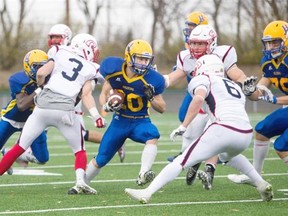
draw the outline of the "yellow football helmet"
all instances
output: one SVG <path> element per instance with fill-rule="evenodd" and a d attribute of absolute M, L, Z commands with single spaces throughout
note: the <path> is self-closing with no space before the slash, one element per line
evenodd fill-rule
<path fill-rule="evenodd" d="M 265 28 L 263 32 L 262 42 L 264 46 L 263 54 L 269 58 L 274 58 L 272 59 L 278 58 L 278 57 L 283 55 L 288 49 L 288 23 L 284 21 L 280 20 L 270 22 Z"/>
<path fill-rule="evenodd" d="M 127 46 L 125 50 L 125 60 L 133 72 L 137 74 L 142 75 L 146 74 L 148 70 L 151 66 L 154 58 L 152 49 L 149 43 L 148 42 L 143 40 L 138 39 L 130 42 Z M 148 60 L 145 64 L 137 62 L 135 57 L 140 58 Z"/>
<path fill-rule="evenodd" d="M 39 68 L 43 66 L 47 61 L 48 60 L 48 56 L 44 51 L 37 49 L 36 49 L 28 52 L 25 56 L 23 60 L 23 64 L 24 70 L 28 77 L 29 77 L 33 80 L 36 81 L 36 74 Z"/>
<path fill-rule="evenodd" d="M 186 18 L 185 25 L 186 23 L 186 27 L 183 29 L 183 33 L 186 39 L 187 38 L 188 38 L 191 32 L 196 26 L 201 24 L 205 25 L 208 24 L 208 20 L 207 16 L 203 13 L 198 11 L 197 11 L 190 13 Z"/>

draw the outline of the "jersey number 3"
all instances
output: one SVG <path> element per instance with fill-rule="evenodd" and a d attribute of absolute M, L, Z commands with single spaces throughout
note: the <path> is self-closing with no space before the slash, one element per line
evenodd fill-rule
<path fill-rule="evenodd" d="M 76 67 L 74 67 L 72 71 L 73 71 L 73 75 L 72 76 L 66 75 L 68 74 L 64 71 L 62 71 L 62 76 L 66 79 L 70 81 L 72 81 L 76 80 L 76 77 L 77 79 L 79 73 L 83 67 L 83 66 L 82 62 L 74 58 L 70 58 L 69 61 L 73 62 L 71 63 L 75 63 L 77 64 Z"/>

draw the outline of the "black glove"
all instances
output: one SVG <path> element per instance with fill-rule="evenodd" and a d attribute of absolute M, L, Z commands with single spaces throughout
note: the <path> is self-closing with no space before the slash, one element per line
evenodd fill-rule
<path fill-rule="evenodd" d="M 154 100 L 154 95 L 155 93 L 154 86 L 150 84 L 146 85 L 144 85 L 144 93 L 148 100 L 151 102 Z"/>

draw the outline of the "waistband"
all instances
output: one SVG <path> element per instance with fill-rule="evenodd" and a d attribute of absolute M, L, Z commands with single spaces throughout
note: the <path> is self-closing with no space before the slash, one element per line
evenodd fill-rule
<path fill-rule="evenodd" d="M 140 119 L 149 118 L 149 115 L 137 116 L 132 116 L 118 113 L 117 111 L 116 114 L 125 118 L 134 119 Z"/>
<path fill-rule="evenodd" d="M 84 112 L 79 111 L 81 112 L 77 111 L 75 111 L 75 114 L 82 115 L 84 115 Z"/>

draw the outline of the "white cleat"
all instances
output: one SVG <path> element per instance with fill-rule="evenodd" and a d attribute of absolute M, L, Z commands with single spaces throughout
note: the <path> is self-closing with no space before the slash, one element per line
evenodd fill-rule
<path fill-rule="evenodd" d="M 152 182 L 155 177 L 155 173 L 152 171 L 150 170 L 144 173 L 141 173 L 138 177 L 136 181 L 136 183 L 138 186 L 142 186 L 146 184 Z"/>
<path fill-rule="evenodd" d="M 82 193 L 90 195 L 94 195 L 98 193 L 97 192 L 96 190 L 85 183 L 83 182 L 78 182 L 74 188 L 78 193 Z"/>
<path fill-rule="evenodd" d="M 140 190 L 127 188 L 125 190 L 125 194 L 126 194 L 131 198 L 138 201 L 142 204 L 147 204 L 149 201 L 151 197 L 152 196 L 148 194 L 145 189 L 138 189 Z"/>
<path fill-rule="evenodd" d="M 229 180 L 237 184 L 248 184 L 254 186 L 255 186 L 252 182 L 250 178 L 247 176 L 243 174 L 239 175 L 235 174 L 230 174 L 227 176 Z"/>
<path fill-rule="evenodd" d="M 260 194 L 263 201 L 267 201 L 267 202 L 272 200 L 274 196 L 273 191 L 272 185 L 265 181 L 261 182 L 257 187 L 257 189 Z"/>

